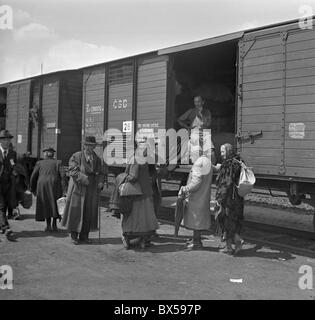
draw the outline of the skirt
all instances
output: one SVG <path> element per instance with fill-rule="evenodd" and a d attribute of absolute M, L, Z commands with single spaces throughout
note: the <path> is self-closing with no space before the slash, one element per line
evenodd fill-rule
<path fill-rule="evenodd" d="M 153 198 L 145 196 L 140 198 L 133 201 L 131 213 L 127 215 L 123 215 L 122 224 L 122 228 L 123 234 L 132 235 L 139 235 L 139 236 L 152 234 L 159 228 L 157 219 L 155 215 L 154 208 Z"/>

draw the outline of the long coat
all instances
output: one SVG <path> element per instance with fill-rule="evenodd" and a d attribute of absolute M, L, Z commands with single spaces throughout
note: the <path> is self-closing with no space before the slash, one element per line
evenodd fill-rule
<path fill-rule="evenodd" d="M 212 176 L 213 172 L 212 165 L 210 159 L 204 156 L 200 156 L 193 165 L 189 175 L 187 184 L 185 188 L 190 195 L 187 199 L 184 214 L 184 226 L 189 229 L 198 230 L 209 230 L 211 221 L 210 218 L 210 208 L 211 186 Z"/>
<path fill-rule="evenodd" d="M 220 214 L 216 218 L 218 223 L 217 227 L 219 227 L 217 231 L 219 235 L 223 231 L 225 231 L 227 235 L 227 238 L 233 238 L 236 233 L 240 234 L 242 229 L 242 223 L 244 216 L 244 198 L 238 195 L 237 188 L 238 183 L 241 170 L 240 158 L 238 156 L 234 156 L 233 158 L 225 160 L 222 164 L 218 174 L 217 181 L 217 187 L 216 200 L 222 207 Z"/>
<path fill-rule="evenodd" d="M 53 159 L 45 159 L 37 162 L 30 179 L 31 191 L 36 194 L 36 208 L 35 221 L 43 221 L 49 218 L 58 218 L 60 217 L 57 206 L 56 200 L 62 196 L 63 192 L 63 182 L 65 177 L 63 171 L 60 161 Z"/>
<path fill-rule="evenodd" d="M 98 211 L 99 197 L 98 182 L 104 182 L 104 172 L 101 160 L 94 151 L 92 164 L 88 164 L 82 151 L 79 151 L 72 155 L 69 161 L 69 170 L 70 178 L 68 187 L 67 198 L 62 221 L 61 224 L 71 232 L 82 232 L 82 226 L 87 226 L 88 230 L 84 230 L 84 232 L 94 231 L 98 229 Z M 83 185 L 78 179 L 80 172 L 88 176 L 88 185 Z M 88 223 L 83 224 L 84 221 Z"/>
<path fill-rule="evenodd" d="M 14 150 L 10 149 L 5 160 L 2 153 L 0 149 L 0 191 L 4 198 L 1 200 L 7 203 L 9 208 L 13 209 L 17 207 L 20 201 L 22 201 L 24 192 L 27 188 L 27 177 L 26 170 L 21 162 L 21 158 Z"/>

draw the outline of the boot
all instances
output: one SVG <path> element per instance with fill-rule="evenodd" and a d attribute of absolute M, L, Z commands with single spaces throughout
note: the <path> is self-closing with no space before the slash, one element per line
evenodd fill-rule
<path fill-rule="evenodd" d="M 235 255 L 242 249 L 243 241 L 240 236 L 239 234 L 235 234 L 234 238 L 235 246 L 234 255 Z"/>

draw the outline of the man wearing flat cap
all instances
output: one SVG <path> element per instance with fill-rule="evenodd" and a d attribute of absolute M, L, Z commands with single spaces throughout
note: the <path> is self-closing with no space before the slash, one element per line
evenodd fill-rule
<path fill-rule="evenodd" d="M 85 243 L 89 243 L 89 232 L 94 231 L 98 229 L 98 215 L 99 195 L 104 185 L 105 176 L 101 159 L 97 155 L 94 151 L 97 144 L 94 136 L 87 136 L 85 138 L 83 151 L 79 151 L 72 155 L 69 161 L 69 171 L 70 178 L 67 195 L 67 198 L 62 221 L 62 225 L 66 227 L 71 234 L 71 239 L 74 244 Z"/>
<path fill-rule="evenodd" d="M 65 174 L 60 160 L 54 159 L 55 150 L 51 147 L 50 147 L 43 150 L 44 155 L 44 159 L 37 162 L 31 176 L 30 182 L 31 190 L 36 196 L 36 208 L 35 221 L 46 221 L 46 225 L 45 232 L 54 232 L 58 231 L 57 226 L 57 219 L 61 219 L 57 206 L 57 201 L 63 194 L 63 189 L 65 189 Z"/>
<path fill-rule="evenodd" d="M 10 146 L 11 140 L 13 137 L 8 130 L 2 130 L 0 133 L 0 229 L 5 236 L 9 239 L 13 234 L 12 230 L 10 228 L 7 217 L 6 212 L 12 210 L 10 207 L 10 203 L 12 198 L 12 176 L 13 176 L 17 158 L 16 152 L 11 149 Z"/>

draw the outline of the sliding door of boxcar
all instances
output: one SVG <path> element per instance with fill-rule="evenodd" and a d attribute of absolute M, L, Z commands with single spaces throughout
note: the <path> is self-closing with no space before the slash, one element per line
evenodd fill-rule
<path fill-rule="evenodd" d="M 104 132 L 104 124 L 105 88 L 105 65 L 99 67 L 91 68 L 84 70 L 83 77 L 83 103 L 84 107 L 83 122 L 83 137 L 88 136 L 95 136 L 98 143 L 102 143 Z M 102 147 L 98 146 L 95 151 L 100 157 L 102 153 Z"/>
<path fill-rule="evenodd" d="M 60 134 L 60 130 L 58 127 L 58 118 L 59 94 L 59 81 L 57 77 L 50 77 L 43 80 L 42 99 L 42 109 L 41 111 L 42 115 L 41 130 L 40 138 L 41 140 L 40 147 L 41 153 L 44 148 L 50 146 L 57 150 L 57 135 Z M 57 152 L 57 157 L 59 156 Z"/>
<path fill-rule="evenodd" d="M 8 89 L 7 100 L 6 128 L 14 135 L 13 142 L 15 148 L 18 153 L 24 153 L 28 151 L 28 144 L 29 122 L 30 99 L 31 85 L 31 81 L 25 81 L 9 85 Z"/>
<path fill-rule="evenodd" d="M 168 56 L 160 56 L 158 57 L 146 58 L 139 62 L 137 88 L 137 110 L 136 114 L 137 124 L 137 130 L 141 129 L 147 131 L 155 132 L 159 129 L 166 129 L 166 111 L 167 77 L 167 70 Z"/>
<path fill-rule="evenodd" d="M 284 72 L 284 50 L 281 36 L 279 32 L 269 34 L 267 30 L 266 32 L 258 36 L 249 34 L 242 39 L 239 44 L 239 81 L 238 104 L 238 117 L 237 122 L 239 135 L 242 139 L 238 143 L 241 152 L 241 156 L 253 167 L 256 174 L 269 175 L 273 175 L 284 174 L 284 151 L 283 147 L 284 141 Z M 257 135 L 262 131 L 262 136 Z M 253 134 L 253 140 L 249 138 Z"/>
<path fill-rule="evenodd" d="M 305 29 L 297 28 L 294 30 L 289 30 L 286 35 L 286 95 L 285 138 L 285 161 L 286 175 L 307 178 L 315 178 L 315 29 Z"/>
<path fill-rule="evenodd" d="M 108 124 L 107 129 L 118 129 L 122 134 L 120 138 L 117 137 L 111 144 L 115 149 L 115 157 L 127 160 L 127 146 L 131 145 L 133 137 L 133 124 L 132 119 L 133 111 L 133 70 L 134 68 L 133 61 L 128 61 L 112 64 L 109 67 L 108 105 Z"/>

